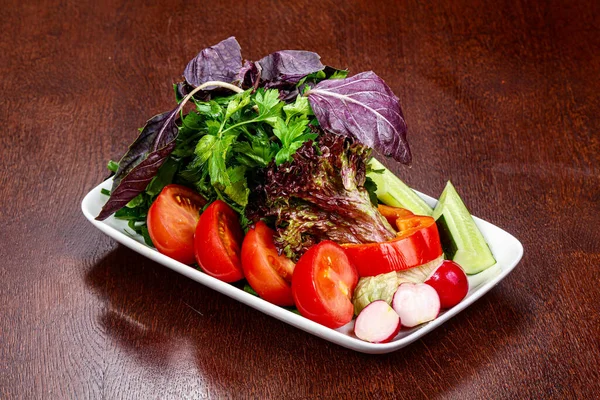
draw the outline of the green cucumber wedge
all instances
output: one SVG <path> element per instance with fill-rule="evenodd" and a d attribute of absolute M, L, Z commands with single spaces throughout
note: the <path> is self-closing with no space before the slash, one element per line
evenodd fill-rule
<path fill-rule="evenodd" d="M 449 180 L 432 214 L 436 221 L 445 256 L 459 264 L 468 275 L 476 274 L 487 269 L 496 263 L 491 251 L 483 236 L 477 227 L 473 218 Z"/>
<path fill-rule="evenodd" d="M 378 161 L 373 157 L 369 163 L 372 170 L 379 171 L 383 170 L 383 172 L 369 172 L 368 177 L 372 179 L 377 186 L 376 194 L 380 202 L 389 206 L 405 208 L 417 215 L 432 215 L 433 209 L 423 200 L 408 186 Z"/>

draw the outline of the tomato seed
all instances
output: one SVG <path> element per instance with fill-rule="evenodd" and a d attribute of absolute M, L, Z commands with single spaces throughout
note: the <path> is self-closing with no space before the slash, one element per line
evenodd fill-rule
<path fill-rule="evenodd" d="M 348 297 L 349 295 L 349 289 L 347 285 L 343 282 L 340 280 L 338 284 L 338 286 L 340 290 L 344 295 Z"/>

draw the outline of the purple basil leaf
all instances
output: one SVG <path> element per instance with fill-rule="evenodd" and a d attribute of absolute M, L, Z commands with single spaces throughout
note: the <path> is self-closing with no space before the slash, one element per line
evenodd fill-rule
<path fill-rule="evenodd" d="M 230 83 L 235 80 L 242 66 L 241 48 L 235 37 L 230 37 L 211 47 L 204 49 L 193 59 L 187 65 L 184 72 L 184 76 L 188 84 L 195 87 L 209 81 L 220 81 Z"/>
<path fill-rule="evenodd" d="M 405 164 L 410 164 L 412 157 L 406 137 L 407 128 L 400 105 L 399 100 L 385 82 L 374 73 L 369 71 L 344 79 L 323 80 L 306 93 L 314 113 L 321 126 L 325 129 L 341 135 L 352 136 L 365 145 L 371 147 L 385 155 Z"/>
<path fill-rule="evenodd" d="M 279 99 L 284 102 L 289 103 L 294 102 L 296 98 L 300 93 L 299 89 L 295 87 L 290 88 L 292 89 L 280 89 L 279 92 Z"/>
<path fill-rule="evenodd" d="M 113 179 L 113 184 L 109 200 L 103 207 L 96 219 L 103 220 L 124 206 L 139 194 L 144 191 L 149 183 L 156 174 L 159 168 L 174 149 L 178 131 L 176 121 L 180 108 L 180 105 L 172 111 L 157 115 L 148 121 L 138 137 L 120 161 L 118 169 Z"/>
<path fill-rule="evenodd" d="M 182 99 L 190 93 L 193 89 L 187 82 L 183 81 L 174 85 L 175 96 L 177 101 L 178 102 L 182 101 Z"/>
<path fill-rule="evenodd" d="M 177 102 L 181 102 L 188 94 L 195 89 L 185 81 L 174 84 L 175 96 Z M 220 88 L 214 88 L 209 91 L 201 90 L 196 92 L 192 97 L 197 100 L 206 102 L 211 100 L 212 95 L 216 96 L 221 92 Z"/>
<path fill-rule="evenodd" d="M 314 52 L 294 50 L 283 50 L 267 55 L 257 62 L 260 73 L 259 78 L 266 88 L 280 87 L 291 84 L 294 85 L 307 75 L 324 69 L 325 67 L 320 61 L 320 56 Z"/>
<path fill-rule="evenodd" d="M 254 62 L 246 60 L 243 66 L 240 70 L 236 79 L 239 83 L 243 89 L 248 89 L 252 87 L 255 89 L 257 88 L 260 82 L 260 73 L 259 66 Z"/>

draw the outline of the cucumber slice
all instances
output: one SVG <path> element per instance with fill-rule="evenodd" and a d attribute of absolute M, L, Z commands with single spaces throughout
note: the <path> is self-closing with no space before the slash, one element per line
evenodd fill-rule
<path fill-rule="evenodd" d="M 449 180 L 433 212 L 432 216 L 436 221 L 442 245 L 446 258 L 451 259 L 459 264 L 468 275 L 476 274 L 490 267 L 496 263 L 491 251 L 483 236 L 477 227 L 471 215 L 453 185 Z"/>
<path fill-rule="evenodd" d="M 430 216 L 434 210 L 426 203 L 408 186 L 378 161 L 373 157 L 369 163 L 372 170 L 383 170 L 383 173 L 375 172 L 368 173 L 368 177 L 372 179 L 377 185 L 376 195 L 381 202 L 389 206 L 405 208 L 418 215 L 425 215 Z"/>

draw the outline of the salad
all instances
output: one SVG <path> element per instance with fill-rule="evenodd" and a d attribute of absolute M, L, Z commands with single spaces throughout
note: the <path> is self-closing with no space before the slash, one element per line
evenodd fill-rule
<path fill-rule="evenodd" d="M 113 185 L 97 220 L 103 220 L 111 216 L 128 221 L 128 227 L 161 253 L 223 281 L 233 283 L 275 305 L 292 308 L 305 317 L 335 330 L 355 319 L 354 333 L 361 339 L 376 343 L 391 341 L 402 327 L 412 327 L 435 319 L 441 310 L 455 306 L 468 294 L 467 274 L 476 274 L 495 264 L 494 257 L 454 187 L 449 181 L 434 210 L 372 155 L 408 164 L 412 161 L 405 122 L 399 101 L 387 84 L 372 71 L 349 76 L 348 71 L 323 65 L 315 52 L 287 50 L 272 53 L 255 62 L 242 59 L 239 43 L 232 37 L 201 51 L 185 68 L 182 81 L 174 85 L 176 104 L 172 110 L 151 117 L 118 163 L 110 161 L 107 167 L 113 172 Z"/>

